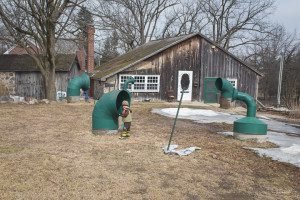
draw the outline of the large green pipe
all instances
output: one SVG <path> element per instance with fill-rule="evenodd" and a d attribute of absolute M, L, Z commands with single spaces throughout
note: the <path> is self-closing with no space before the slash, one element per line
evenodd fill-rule
<path fill-rule="evenodd" d="M 73 78 L 74 79 L 69 80 L 67 90 L 67 96 L 80 96 L 80 89 L 84 90 L 85 91 L 89 89 L 90 87 L 90 77 L 86 74 L 88 73 L 82 73 L 81 75 Z"/>
<path fill-rule="evenodd" d="M 123 88 L 123 90 L 115 90 L 111 92 L 104 94 L 97 102 L 94 107 L 94 109 L 92 115 L 92 127 L 93 131 L 98 130 L 117 130 L 119 125 L 118 124 L 118 118 L 122 111 L 122 101 L 127 100 L 130 106 L 131 100 L 131 96 L 128 90 L 127 91 L 128 85 L 128 84 L 136 82 L 135 81 L 131 76 L 129 79 L 125 81 Z"/>
<path fill-rule="evenodd" d="M 126 90 L 115 90 L 113 91 L 105 94 L 99 99 L 95 105 L 92 116 L 92 129 L 95 130 L 114 130 L 118 129 L 118 117 L 121 113 L 122 105 L 122 101 L 126 99 L 129 103 L 131 100 L 130 95 L 128 91 Z"/>
<path fill-rule="evenodd" d="M 253 98 L 249 95 L 245 93 L 241 92 L 240 92 L 236 89 L 233 86 L 229 81 L 223 78 L 218 78 L 216 81 L 215 86 L 216 84 L 217 89 L 221 91 L 221 96 L 226 99 L 233 101 L 234 100 L 239 100 L 244 102 L 247 106 L 247 116 L 250 117 L 255 117 L 256 115 L 256 104 Z"/>
<path fill-rule="evenodd" d="M 242 101 L 245 103 L 246 103 L 247 107 L 247 117 L 256 117 L 256 104 L 253 97 L 245 93 L 241 92 L 237 92 L 236 98 L 235 96 L 234 99 Z"/>
<path fill-rule="evenodd" d="M 245 93 L 241 92 L 234 88 L 232 84 L 228 81 L 227 80 L 222 78 L 218 78 L 215 83 L 217 89 L 221 91 L 221 96 L 226 99 L 233 101 L 234 100 L 239 100 L 244 102 L 247 106 L 247 117 L 242 118 L 238 120 L 234 121 L 234 125 L 233 130 L 236 133 L 249 135 L 266 135 L 267 133 L 267 124 L 256 118 L 256 104 L 253 97 Z"/>

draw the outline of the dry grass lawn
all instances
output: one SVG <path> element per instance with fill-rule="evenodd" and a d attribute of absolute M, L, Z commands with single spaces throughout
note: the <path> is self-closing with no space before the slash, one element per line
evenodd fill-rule
<path fill-rule="evenodd" d="M 173 122 L 173 119 L 150 113 L 152 107 L 163 107 L 169 104 L 155 103 L 133 103 L 133 116 L 132 137 L 127 140 L 119 140 L 117 135 L 100 135 L 96 136 L 91 133 L 91 115 L 94 104 L 79 103 L 75 104 L 57 103 L 33 105 L 0 104 L 0 199 L 167 199 L 259 199 L 300 199 L 300 169 L 293 166 L 257 156 L 256 154 L 243 148 L 248 146 L 257 147 L 273 146 L 269 144 L 257 144 L 250 142 L 239 141 L 232 138 L 216 134 L 217 131 L 231 130 L 232 126 L 224 124 L 197 124 L 187 120 L 178 120 L 173 143 L 179 144 L 181 148 L 192 146 L 197 146 L 202 149 L 188 156 L 184 157 L 163 154 L 162 147 L 167 144 Z"/>

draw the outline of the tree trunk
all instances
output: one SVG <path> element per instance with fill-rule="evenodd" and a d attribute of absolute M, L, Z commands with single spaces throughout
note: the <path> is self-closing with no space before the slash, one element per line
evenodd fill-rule
<path fill-rule="evenodd" d="M 49 100 L 55 101 L 56 99 L 56 95 L 55 78 L 55 70 L 49 70 L 46 76 L 43 76 L 45 93 L 45 98 Z"/>

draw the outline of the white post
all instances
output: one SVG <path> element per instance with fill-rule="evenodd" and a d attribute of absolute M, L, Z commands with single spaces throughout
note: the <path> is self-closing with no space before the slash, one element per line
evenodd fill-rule
<path fill-rule="evenodd" d="M 280 67 L 279 72 L 278 83 L 277 98 L 277 107 L 281 106 L 280 105 L 280 100 L 281 90 L 282 80 L 283 64 L 283 56 L 281 53 L 280 58 Z"/>

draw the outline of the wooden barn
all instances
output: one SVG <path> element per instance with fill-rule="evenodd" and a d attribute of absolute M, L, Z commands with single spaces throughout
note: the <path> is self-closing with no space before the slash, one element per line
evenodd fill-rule
<path fill-rule="evenodd" d="M 18 55 L 16 54 L 4 54 L 0 56 L 0 84 L 5 87 L 8 95 L 12 95 L 24 97 L 32 97 L 37 99 L 41 99 L 45 98 L 43 82 L 42 76 L 39 70 L 36 65 L 35 61 L 27 54 Z M 80 67 L 77 56 L 76 54 L 58 54 L 56 60 L 57 67 L 56 70 L 56 79 L 55 83 L 57 91 L 62 91 L 66 92 L 67 88 L 68 80 L 79 74 Z"/>
<path fill-rule="evenodd" d="M 191 82 L 190 87 L 184 95 L 183 100 L 188 101 L 192 101 L 217 102 L 218 95 L 214 83 L 216 77 L 228 78 L 236 88 L 251 95 L 256 98 L 257 96 L 258 84 L 260 73 L 246 64 L 235 56 L 216 45 L 212 41 L 200 34 L 190 34 L 183 36 L 159 40 L 151 41 L 96 68 L 93 77 L 95 90 L 94 97 L 99 98 L 102 94 L 116 89 L 120 89 L 128 76 L 133 76 L 136 80 L 135 84 L 129 88 L 133 93 L 134 97 L 138 99 L 155 99 L 166 100 L 172 96 L 179 99 L 180 93 L 180 79 L 183 74 L 188 74 Z"/>

